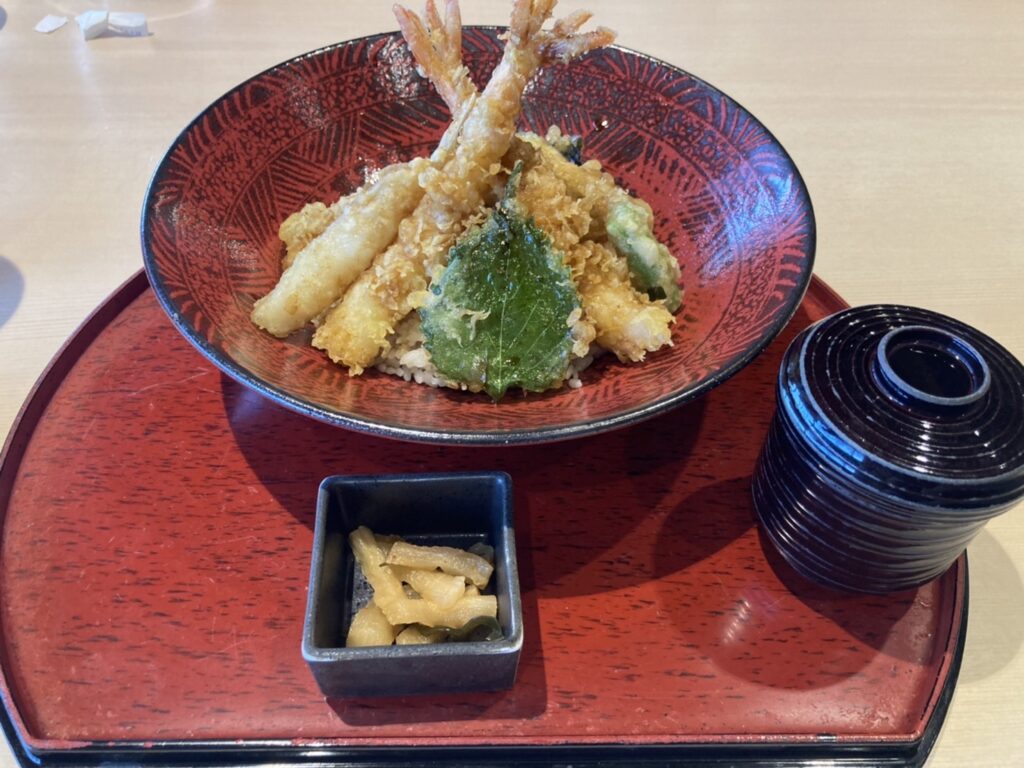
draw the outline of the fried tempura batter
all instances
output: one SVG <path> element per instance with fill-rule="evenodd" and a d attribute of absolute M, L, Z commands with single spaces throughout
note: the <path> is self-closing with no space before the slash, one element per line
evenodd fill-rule
<path fill-rule="evenodd" d="M 422 51 L 434 40 L 438 47 L 429 62 L 436 82 L 443 83 L 442 95 L 448 102 L 454 119 L 428 161 L 421 158 L 384 168 L 375 180 L 331 206 L 312 204 L 286 220 L 279 235 L 287 247 L 282 277 L 271 293 L 256 302 L 252 315 L 253 322 L 276 336 L 286 336 L 318 317 L 334 304 L 382 251 L 395 240 L 402 222 L 411 214 L 423 197 L 421 174 L 430 167 L 444 167 L 456 149 L 463 125 L 476 100 L 476 89 L 461 62 L 461 22 L 456 0 L 447 0 L 447 22 L 442 21 L 432 1 L 427 3 L 427 15 L 431 28 L 425 39 L 416 37 L 418 30 L 406 34 L 411 44 Z"/>
<path fill-rule="evenodd" d="M 599 176 L 590 183 L 570 189 L 558 167 L 566 162 L 560 154 L 534 151 L 525 161 L 531 166 L 524 176 L 519 198 L 524 207 L 531 211 L 536 222 L 552 239 L 555 245 L 565 256 L 580 296 L 584 321 L 592 330 L 588 339 L 611 351 L 622 361 L 642 361 L 647 353 L 671 343 L 671 325 L 675 319 L 662 302 L 653 301 L 632 286 L 627 263 L 607 244 L 585 239 L 593 233 L 594 217 L 607 208 L 606 183 Z M 518 156 L 530 154 L 524 149 Z"/>
<path fill-rule="evenodd" d="M 623 191 L 595 160 L 578 166 L 565 158 L 556 135 L 514 134 L 524 88 L 541 66 L 569 59 L 614 40 L 608 29 L 579 33 L 591 14 L 580 10 L 542 30 L 557 0 L 515 0 L 503 55 L 484 91 L 478 92 L 461 60 L 461 22 L 457 0 L 446 0 L 444 19 L 432 0 L 427 0 L 423 19 L 396 5 L 398 23 L 422 74 L 430 79 L 453 115 L 452 122 L 432 156 L 390 166 L 373 182 L 331 206 L 314 202 L 286 219 L 278 232 L 287 249 L 280 283 L 254 306 L 253 322 L 282 337 L 312 321 L 318 326 L 312 343 L 356 376 L 372 364 L 410 378 L 409 367 L 424 371 L 415 380 L 458 387 L 459 383 L 439 380 L 421 341 L 418 316 L 402 320 L 424 302 L 429 284 L 443 272 L 450 250 L 464 231 L 482 222 L 514 163 L 525 164 L 518 199 L 566 259 L 582 305 L 571 318 L 574 360 L 583 368 L 597 348 L 609 349 L 623 362 L 642 361 L 647 353 L 671 343 L 672 310 L 679 306 L 678 265 L 652 233 L 653 218 L 649 205 Z"/>
<path fill-rule="evenodd" d="M 345 199 L 342 209 L 320 235 L 309 241 L 282 275 L 274 289 L 255 304 L 252 314 L 252 321 L 275 336 L 284 337 L 297 330 L 328 308 L 367 267 L 375 255 L 393 240 L 400 223 L 415 207 L 422 196 L 417 181 L 418 174 L 430 163 L 425 159 L 418 159 L 409 163 L 390 166 L 382 171 L 378 180 Z"/>
<path fill-rule="evenodd" d="M 285 244 L 286 253 L 282 261 L 282 269 L 286 270 L 293 262 L 298 253 L 315 238 L 322 234 L 336 217 L 335 206 L 329 207 L 321 201 L 308 204 L 286 218 L 279 228 L 278 237 Z"/>
<path fill-rule="evenodd" d="M 661 301 L 653 301 L 632 287 L 627 266 L 615 251 L 605 244 L 593 241 L 583 241 L 570 252 L 570 261 L 579 272 L 577 284 L 584 310 L 597 329 L 596 342 L 602 347 L 611 351 L 623 362 L 638 362 L 643 360 L 647 353 L 671 344 L 670 326 L 674 318 Z"/>
<path fill-rule="evenodd" d="M 665 246 L 656 239 L 653 233 L 653 215 L 648 203 L 630 195 L 616 184 L 613 177 L 603 171 L 599 162 L 591 160 L 579 165 L 570 162 L 549 143 L 534 134 L 518 134 L 510 149 L 508 162 L 540 155 L 573 195 L 594 200 L 592 237 L 605 236 L 620 255 L 628 260 L 632 285 L 642 290 L 650 291 L 664 298 L 669 309 L 675 311 L 681 306 L 682 296 L 679 286 L 680 272 L 678 263 Z"/>
<path fill-rule="evenodd" d="M 347 366 L 351 374 L 358 374 L 378 358 L 398 322 L 412 310 L 407 297 L 425 289 L 432 270 L 445 262 L 447 253 L 462 230 L 464 220 L 480 208 L 512 140 L 525 86 L 542 64 L 566 60 L 598 46 L 608 44 L 615 36 L 603 28 L 587 34 L 576 34 L 586 17 L 577 13 L 545 32 L 541 28 L 553 12 L 554 0 L 515 0 L 505 50 L 486 87 L 475 101 L 460 132 L 454 156 L 442 169 L 430 169 L 420 177 L 426 193 L 414 212 L 399 228 L 398 240 L 374 262 L 327 317 L 314 336 L 314 345 L 326 351 L 331 359 Z"/>

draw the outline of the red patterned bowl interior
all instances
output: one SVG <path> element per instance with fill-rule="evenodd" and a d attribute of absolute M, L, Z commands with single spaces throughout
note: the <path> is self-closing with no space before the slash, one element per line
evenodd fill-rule
<path fill-rule="evenodd" d="M 646 418 L 708 391 L 748 363 L 778 333 L 795 310 L 810 279 L 814 248 L 814 221 L 808 194 L 792 161 L 771 134 L 739 105 L 711 86 L 674 67 L 622 48 L 605 48 L 571 64 L 544 69 L 528 90 L 520 125 L 542 133 L 552 124 L 584 138 L 584 157 L 598 159 L 626 187 L 652 204 L 658 235 L 680 261 L 686 294 L 673 335 L 673 346 L 634 366 L 603 358 L 583 374 L 583 388 L 509 397 L 495 405 L 487 396 L 424 387 L 373 371 L 353 378 L 309 345 L 308 331 L 283 341 L 261 332 L 248 321 L 251 307 L 278 279 L 282 246 L 276 235 L 281 220 L 311 200 L 331 202 L 361 185 L 367 173 L 390 163 L 429 153 L 448 124 L 448 114 L 430 85 L 418 75 L 403 42 L 394 35 L 381 35 L 335 45 L 291 60 L 242 83 L 210 106 L 176 139 L 155 173 L 143 210 L 142 235 L 146 266 L 153 288 L 178 328 L 212 361 L 231 376 L 288 407 L 326 421 L 387 436 L 421 441 L 500 444 L 564 439 L 609 429 Z M 495 29 L 467 28 L 463 56 L 477 83 L 483 86 L 502 49 Z"/>

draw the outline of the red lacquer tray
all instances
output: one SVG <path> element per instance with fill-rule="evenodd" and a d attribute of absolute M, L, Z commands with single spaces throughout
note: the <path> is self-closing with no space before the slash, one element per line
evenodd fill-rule
<path fill-rule="evenodd" d="M 21 759 L 54 763 L 324 764 L 589 762 L 790 764 L 807 759 L 920 765 L 935 738 L 956 680 L 966 618 L 966 561 L 922 589 L 884 597 L 840 595 L 806 583 L 769 551 L 756 526 L 748 485 L 774 405 L 774 380 L 781 353 L 795 332 L 844 303 L 816 279 L 789 328 L 750 367 L 704 398 L 638 426 L 571 442 L 516 448 L 444 448 L 371 438 L 291 414 L 221 375 L 175 331 L 139 274 L 90 317 L 41 378 L 9 438 L 0 469 L 0 647 L 7 732 Z M 513 479 L 526 634 L 517 684 L 503 693 L 354 701 L 324 700 L 299 652 L 318 481 L 330 474 L 505 469 Z"/>

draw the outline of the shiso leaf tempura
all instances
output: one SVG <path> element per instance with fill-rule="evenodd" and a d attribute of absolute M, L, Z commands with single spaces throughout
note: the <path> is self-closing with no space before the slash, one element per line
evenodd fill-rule
<path fill-rule="evenodd" d="M 557 65 L 612 42 L 615 34 L 603 27 L 581 32 L 591 13 L 577 10 L 546 28 L 557 0 L 514 0 L 502 57 L 485 88 L 479 92 L 463 63 L 461 19 L 457 0 L 446 0 L 443 14 L 428 0 L 422 17 L 395 5 L 396 19 L 421 74 L 430 80 L 452 114 L 452 121 L 432 155 L 385 168 L 363 187 L 330 206 L 315 201 L 287 218 L 278 233 L 286 249 L 279 283 L 253 306 L 253 323 L 281 338 L 313 323 L 313 344 L 355 377 L 370 367 L 420 383 L 488 393 L 497 401 L 510 389 L 541 392 L 564 385 L 580 386 L 579 373 L 599 355 L 609 351 L 624 363 L 635 363 L 671 343 L 671 328 L 683 299 L 678 262 L 654 234 L 655 215 L 647 203 L 629 194 L 594 160 L 584 161 L 585 147 L 553 126 L 545 136 L 515 132 L 524 90 L 541 66 Z"/>
<path fill-rule="evenodd" d="M 431 297 L 419 311 L 426 347 L 439 374 L 451 380 L 465 383 L 470 390 L 484 390 L 498 401 L 510 386 L 537 393 L 559 385 L 569 376 L 570 356 L 574 346 L 574 327 L 582 316 L 578 295 L 562 255 L 554 251 L 549 237 L 525 216 L 515 199 L 522 167 L 518 164 L 508 183 L 505 195 L 481 226 L 461 240 L 451 251 L 447 268 L 431 288 Z"/>

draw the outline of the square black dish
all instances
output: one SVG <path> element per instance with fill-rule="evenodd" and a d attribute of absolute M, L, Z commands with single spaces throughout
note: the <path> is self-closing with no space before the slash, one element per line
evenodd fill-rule
<path fill-rule="evenodd" d="M 309 589 L 301 652 L 324 694 L 337 697 L 387 696 L 510 688 L 514 681 L 523 637 L 520 597 L 515 552 L 511 479 L 503 472 L 327 477 L 319 487 Z M 491 545 L 496 553 L 491 587 L 497 599 L 502 638 L 491 641 L 348 648 L 344 645 L 352 615 L 370 598 L 348 542 L 350 532 L 362 525 L 379 534 L 393 534 L 418 544 L 466 548 L 479 541 Z"/>

